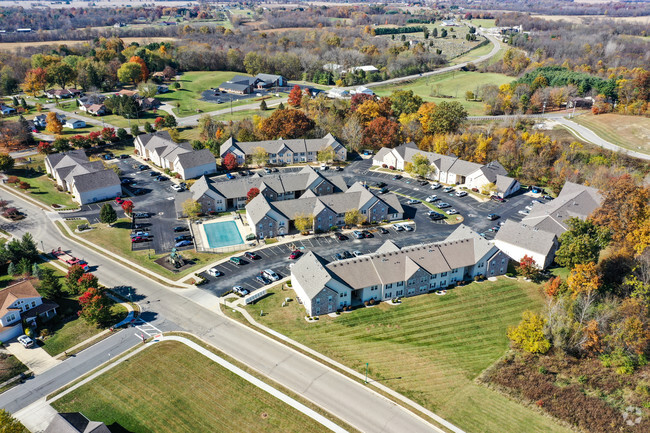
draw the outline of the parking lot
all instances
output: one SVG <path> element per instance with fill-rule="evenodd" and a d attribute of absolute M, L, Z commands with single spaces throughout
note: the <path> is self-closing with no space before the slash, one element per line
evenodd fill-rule
<path fill-rule="evenodd" d="M 232 101 L 233 102 L 244 101 L 249 100 L 251 103 L 255 99 L 263 97 L 273 97 L 277 95 L 284 96 L 289 94 L 293 87 L 293 85 L 280 87 L 274 87 L 266 89 L 254 89 L 252 93 L 248 94 L 239 94 L 223 92 L 219 91 L 218 88 L 208 89 L 202 92 L 201 95 L 202 100 L 213 103 L 222 104 L 228 104 Z M 309 88 L 309 86 L 300 85 L 301 89 Z"/>

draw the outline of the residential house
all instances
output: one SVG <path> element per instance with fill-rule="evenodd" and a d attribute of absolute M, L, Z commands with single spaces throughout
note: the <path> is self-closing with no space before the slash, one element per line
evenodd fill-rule
<path fill-rule="evenodd" d="M 346 72 L 350 73 L 354 73 L 358 71 L 362 71 L 366 73 L 372 73 L 379 72 L 379 69 L 372 65 L 361 65 L 363 66 L 358 66 L 349 68 Z"/>
<path fill-rule="evenodd" d="M 67 120 L 65 124 L 63 126 L 67 128 L 74 129 L 84 128 L 86 125 L 85 121 L 78 119 L 74 119 L 72 118 Z"/>
<path fill-rule="evenodd" d="M 39 317 L 46 320 L 56 315 L 56 310 L 59 306 L 55 303 L 42 298 L 32 284 L 31 280 L 25 280 L 10 285 L 4 289 L 0 290 L 0 341 L 6 342 L 25 333 L 22 324 L 24 319 L 28 324 L 34 321 Z"/>
<path fill-rule="evenodd" d="M 138 154 L 164 169 L 168 169 L 180 175 L 182 179 L 189 179 L 216 173 L 216 161 L 209 149 L 194 150 L 190 144 L 186 142 L 180 143 L 175 143 L 171 138 L 168 131 L 158 131 L 156 132 L 137 136 L 134 142 L 135 147 Z"/>
<path fill-rule="evenodd" d="M 82 149 L 62 153 L 54 153 L 46 156 L 45 161 L 46 170 L 61 188 L 72 193 L 74 200 L 81 204 L 85 204 L 113 198 L 122 194 L 120 179 L 112 169 L 106 169 L 101 161 L 90 161 Z"/>
<path fill-rule="evenodd" d="M 80 90 L 71 88 L 69 89 L 52 89 L 45 92 L 45 96 L 49 98 L 60 99 L 64 99 L 76 97 L 80 96 L 83 92 Z"/>
<path fill-rule="evenodd" d="M 52 420 L 44 433 L 111 433 L 107 426 L 102 422 L 91 421 L 79 412 L 74 412 L 72 413 L 57 413 Z"/>
<path fill-rule="evenodd" d="M 257 83 L 257 88 L 285 87 L 289 85 L 288 80 L 284 77 L 280 75 L 269 74 L 265 74 L 259 73 L 255 78 L 259 80 Z"/>
<path fill-rule="evenodd" d="M 256 149 L 261 148 L 268 152 L 268 164 L 279 165 L 298 163 L 315 162 L 318 160 L 318 152 L 331 147 L 334 151 L 336 160 L 345 161 L 347 157 L 347 149 L 337 139 L 330 134 L 327 135 L 319 139 L 294 139 L 286 140 L 282 139 L 274 140 L 250 142 L 240 142 L 231 137 L 221 145 L 221 158 L 223 158 L 229 153 L 235 155 L 239 165 L 250 163 L 253 155 Z"/>
<path fill-rule="evenodd" d="M 529 214 L 519 223 L 510 220 L 500 229 L 495 238 L 495 243 L 514 260 L 519 261 L 526 255 L 531 256 L 540 267 L 545 268 L 552 264 L 561 234 L 569 229 L 567 220 L 573 217 L 585 220 L 602 204 L 603 198 L 598 189 L 569 182 L 566 182 L 557 198 L 549 202 L 534 204 Z"/>
<path fill-rule="evenodd" d="M 355 94 L 363 94 L 373 96 L 374 94 L 374 92 L 370 89 L 364 86 L 359 86 L 352 92 Z"/>
<path fill-rule="evenodd" d="M 345 99 L 350 97 L 350 93 L 348 90 L 341 88 L 333 88 L 327 91 L 327 95 L 329 98 L 336 99 Z"/>
<path fill-rule="evenodd" d="M 420 150 L 415 143 L 409 142 L 394 148 L 381 148 L 373 157 L 373 165 L 391 167 L 398 170 L 404 170 L 407 163 L 412 163 L 414 155 L 421 155 L 427 158 L 432 166 L 432 172 L 429 176 L 430 179 L 447 184 L 459 185 L 470 189 L 475 188 L 483 190 L 490 184 L 494 184 L 496 188 L 495 194 L 505 198 L 520 190 L 520 183 L 515 179 L 507 176 L 507 172 L 498 161 L 493 161 L 487 164 L 480 164 L 463 160 L 453 155 L 444 155 Z"/>
<path fill-rule="evenodd" d="M 115 94 L 118 96 L 125 96 L 134 97 L 138 94 L 138 90 L 137 89 L 135 90 L 121 89 L 120 91 Z"/>
<path fill-rule="evenodd" d="M 92 104 L 88 106 L 80 106 L 80 109 L 92 115 L 99 116 L 105 115 L 107 111 L 107 107 L 103 104 Z"/>
<path fill-rule="evenodd" d="M 317 196 L 311 191 L 307 192 L 297 199 L 274 202 L 261 193 L 246 205 L 246 216 L 253 233 L 259 238 L 270 237 L 287 234 L 291 229 L 291 223 L 300 216 L 310 216 L 313 220 L 313 230 L 317 232 L 329 231 L 332 226 L 341 226 L 345 224 L 344 218 L 346 213 L 353 210 L 359 210 L 368 222 L 375 223 L 402 219 L 404 211 L 397 197 L 391 193 L 378 196 L 357 182 L 345 192 L 336 194 L 321 195 Z"/>
<path fill-rule="evenodd" d="M 236 75 L 229 80 L 219 85 L 218 89 L 223 92 L 238 94 L 250 94 L 256 89 L 279 87 L 287 87 L 289 84 L 287 79 L 281 75 L 265 74 L 260 73 L 254 77 L 240 75 Z"/>
<path fill-rule="evenodd" d="M 160 100 L 159 100 L 155 98 L 149 97 L 147 98 L 137 98 L 136 102 L 137 102 L 140 110 L 142 111 L 146 111 L 154 109 L 157 109 L 161 104 Z"/>
<path fill-rule="evenodd" d="M 376 252 L 351 259 L 330 262 L 322 256 L 310 251 L 295 263 L 291 270 L 292 286 L 310 317 L 334 312 L 348 306 L 361 305 L 367 301 L 380 301 L 419 295 L 454 286 L 457 282 L 471 280 L 477 275 L 494 276 L 505 274 L 507 267 L 508 257 L 494 245 L 462 224 L 445 241 L 401 247 L 388 240 Z"/>
<path fill-rule="evenodd" d="M 42 129 L 46 128 L 47 124 L 47 115 L 45 114 L 41 114 L 34 117 L 33 122 L 34 124 L 37 128 Z M 66 115 L 56 113 L 56 118 L 60 121 L 63 126 L 67 121 Z"/>
<path fill-rule="evenodd" d="M 244 208 L 246 204 L 248 191 L 252 188 L 258 188 L 263 196 L 272 201 L 290 200 L 301 197 L 307 192 L 311 192 L 314 196 L 318 196 L 340 192 L 347 190 L 347 185 L 341 176 L 324 177 L 310 166 L 307 166 L 297 173 L 285 173 L 262 176 L 258 174 L 243 178 L 238 178 L 231 180 L 222 180 L 215 178 L 202 177 L 195 182 L 190 189 L 193 199 L 201 203 L 204 212 L 222 212 L 227 210 Z"/>

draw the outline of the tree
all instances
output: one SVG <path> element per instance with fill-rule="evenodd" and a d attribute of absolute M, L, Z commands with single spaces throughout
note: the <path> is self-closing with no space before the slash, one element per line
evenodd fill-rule
<path fill-rule="evenodd" d="M 17 269 L 17 273 L 26 277 L 29 276 L 32 268 L 32 262 L 26 257 L 22 257 L 18 263 Z"/>
<path fill-rule="evenodd" d="M 612 237 L 610 231 L 607 227 L 597 226 L 590 220 L 583 220 L 574 217 L 569 219 L 566 223 L 570 228 L 559 237 L 560 245 L 556 253 L 555 261 L 559 264 L 568 268 L 572 268 L 578 264 L 583 264 L 589 262 L 598 262 L 599 256 L 602 249 L 606 247 Z"/>
<path fill-rule="evenodd" d="M 43 142 L 39 142 L 38 146 L 37 147 L 38 152 L 42 154 L 46 154 L 46 155 L 51 153 L 55 151 L 54 150 L 52 144 L 53 143 L 41 141 Z"/>
<path fill-rule="evenodd" d="M 54 112 L 49 112 L 46 117 L 46 130 L 51 133 L 56 135 L 60 135 L 62 131 L 63 126 L 56 113 Z"/>
<path fill-rule="evenodd" d="M 140 133 L 140 129 L 138 125 L 136 124 L 135 124 L 131 126 L 130 132 L 133 138 L 137 137 Z"/>
<path fill-rule="evenodd" d="M 117 72 L 117 76 L 120 82 L 125 83 L 130 83 L 134 84 L 142 78 L 143 72 L 142 68 L 140 64 L 135 62 L 128 62 L 119 67 Z"/>
<path fill-rule="evenodd" d="M 307 215 L 303 214 L 295 217 L 294 222 L 294 226 L 299 232 L 303 233 L 307 232 L 313 228 L 313 215 Z"/>
<path fill-rule="evenodd" d="M 347 142 L 348 146 L 351 151 L 357 151 L 361 149 L 361 145 L 363 136 L 363 126 L 359 120 L 356 116 L 349 116 L 344 126 L 342 131 L 342 135 L 343 139 Z"/>
<path fill-rule="evenodd" d="M 13 157 L 6 153 L 0 153 L 0 172 L 6 172 L 14 167 L 15 161 Z"/>
<path fill-rule="evenodd" d="M 275 110 L 272 115 L 261 121 L 259 128 L 263 135 L 268 139 L 278 139 L 276 138 L 292 139 L 301 137 L 314 128 L 315 124 L 313 120 L 300 110 L 294 110 L 289 109 L 285 110 Z"/>
<path fill-rule="evenodd" d="M 39 291 L 45 298 L 52 299 L 56 299 L 61 297 L 63 293 L 62 290 L 62 286 L 59 277 L 55 273 L 53 269 L 49 268 L 45 268 L 41 270 L 40 284 Z"/>
<path fill-rule="evenodd" d="M 8 275 L 15 276 L 17 273 L 16 267 L 13 262 L 10 262 L 7 268 L 7 273 Z"/>
<path fill-rule="evenodd" d="M 154 132 L 155 130 L 152 125 L 148 122 L 145 122 L 143 126 L 144 128 L 145 133 L 149 134 Z"/>
<path fill-rule="evenodd" d="M 268 109 L 267 105 L 265 100 L 262 100 L 261 104 L 260 102 L 260 110 L 263 111 L 267 111 Z"/>
<path fill-rule="evenodd" d="M 428 158 L 423 155 L 419 153 L 413 156 L 412 162 L 409 166 L 409 173 L 422 177 L 427 177 L 432 171 L 432 166 Z"/>
<path fill-rule="evenodd" d="M 293 107 L 300 107 L 302 99 L 302 91 L 299 85 L 295 85 L 290 92 L 288 99 L 288 104 Z"/>
<path fill-rule="evenodd" d="M 534 280 L 540 275 L 541 270 L 539 266 L 538 266 L 533 258 L 527 255 L 523 255 L 525 256 L 520 260 L 519 267 L 519 273 L 526 278 Z"/>
<path fill-rule="evenodd" d="M 68 83 L 74 81 L 77 74 L 73 68 L 69 65 L 63 62 L 58 62 L 60 63 L 55 63 L 49 66 L 46 70 L 47 81 L 50 83 L 59 85 L 61 88 L 65 88 Z"/>
<path fill-rule="evenodd" d="M 10 413 L 3 409 L 0 409 L 0 432 L 5 433 L 22 433 L 26 431 L 24 427 L 21 422 L 14 418 Z"/>
<path fill-rule="evenodd" d="M 79 302 L 81 309 L 78 313 L 80 317 L 90 324 L 97 326 L 105 323 L 110 319 L 111 315 L 110 311 L 111 303 L 110 299 L 105 294 L 104 290 L 91 287 L 79 297 Z"/>
<path fill-rule="evenodd" d="M 132 201 L 130 200 L 125 200 L 121 205 L 122 208 L 126 215 L 131 215 L 133 211 L 134 207 L 134 205 Z"/>
<path fill-rule="evenodd" d="M 596 264 L 593 262 L 589 262 L 584 264 L 578 264 L 572 269 L 567 281 L 567 287 L 569 291 L 574 299 L 583 293 L 590 294 L 596 291 L 600 288 L 601 281 L 597 271 Z"/>
<path fill-rule="evenodd" d="M 254 187 L 248 191 L 247 196 L 246 204 L 247 204 L 260 194 L 260 190 L 258 188 Z"/>
<path fill-rule="evenodd" d="M 317 156 L 318 161 L 320 162 L 329 163 L 335 160 L 336 156 L 336 154 L 335 149 L 330 146 L 328 146 L 318 151 Z"/>
<path fill-rule="evenodd" d="M 72 293 L 78 293 L 79 284 L 78 281 L 85 272 L 83 268 L 79 265 L 76 264 L 69 267 L 68 272 L 66 276 L 66 283 L 68 290 Z"/>
<path fill-rule="evenodd" d="M 450 102 L 443 101 L 438 104 L 432 103 L 426 103 L 421 106 L 418 111 L 419 117 L 423 132 L 427 134 L 440 134 L 451 133 L 457 131 L 459 127 L 466 119 L 468 114 L 464 107 L 458 101 Z"/>
<path fill-rule="evenodd" d="M 531 311 L 525 311 L 522 315 L 522 320 L 517 327 L 509 327 L 507 334 L 508 338 L 512 341 L 514 345 L 528 352 L 544 354 L 550 349 L 551 345 L 550 341 L 544 336 L 544 327 L 546 320 L 539 315 Z"/>
<path fill-rule="evenodd" d="M 222 164 L 228 171 L 232 171 L 238 168 L 239 163 L 238 165 L 237 159 L 235 155 L 231 153 L 227 153 L 224 157 L 222 163 Z"/>
<path fill-rule="evenodd" d="M 104 101 L 106 108 L 114 114 L 120 115 L 124 117 L 129 119 L 137 117 L 139 109 L 139 107 L 135 99 L 129 96 L 125 95 L 115 95 L 108 98 Z"/>
<path fill-rule="evenodd" d="M 92 287 L 99 287 L 99 283 L 97 277 L 90 273 L 85 273 L 77 280 L 77 293 L 82 293 L 86 291 Z"/>
<path fill-rule="evenodd" d="M 105 203 L 102 207 L 100 211 L 100 222 L 110 225 L 117 221 L 117 215 L 110 203 Z"/>
<path fill-rule="evenodd" d="M 362 214 L 359 209 L 353 209 L 345 213 L 344 217 L 344 221 L 346 225 L 353 226 L 363 224 L 366 220 L 366 216 Z"/>
<path fill-rule="evenodd" d="M 384 117 L 379 117 L 368 123 L 364 130 L 362 141 L 362 147 L 370 149 L 377 149 L 383 147 L 388 147 L 393 148 L 402 142 L 400 127 L 398 123 Z"/>
<path fill-rule="evenodd" d="M 402 114 L 411 114 L 417 112 L 423 102 L 422 98 L 414 94 L 412 90 L 399 90 L 392 92 L 390 97 L 392 109 L 396 117 L 398 117 Z"/>
<path fill-rule="evenodd" d="M 36 97 L 36 94 L 44 90 L 47 84 L 46 72 L 44 68 L 36 68 L 27 71 L 24 82 L 21 86 L 26 93 L 30 94 L 34 97 Z"/>
<path fill-rule="evenodd" d="M 284 110 L 285 108 L 284 104 L 281 101 L 277 108 L 277 110 Z"/>
<path fill-rule="evenodd" d="M 19 253 L 20 257 L 26 257 L 30 262 L 34 262 L 38 259 L 39 253 L 36 244 L 31 234 L 32 233 L 25 233 L 19 242 Z"/>
<path fill-rule="evenodd" d="M 187 218 L 193 219 L 198 217 L 198 215 L 202 213 L 202 205 L 197 200 L 188 199 L 182 204 L 184 213 L 189 217 Z"/>
<path fill-rule="evenodd" d="M 252 157 L 251 158 L 254 164 L 258 166 L 262 166 L 267 164 L 269 160 L 269 156 L 267 151 L 262 147 L 257 146 L 259 147 L 254 148 L 252 153 Z"/>
<path fill-rule="evenodd" d="M 153 98 L 158 92 L 158 85 L 154 83 L 150 82 L 146 83 L 143 82 L 138 85 L 138 93 L 141 97 L 146 98 Z"/>
<path fill-rule="evenodd" d="M 42 272 L 42 268 L 36 263 L 35 262 L 32 266 L 31 275 L 36 278 L 40 280 L 41 279 L 43 275 Z"/>

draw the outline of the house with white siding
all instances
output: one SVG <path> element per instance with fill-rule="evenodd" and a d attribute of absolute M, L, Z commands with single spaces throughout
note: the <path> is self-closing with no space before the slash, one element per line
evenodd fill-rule
<path fill-rule="evenodd" d="M 477 275 L 494 276 L 505 274 L 507 267 L 508 257 L 493 244 L 462 224 L 445 241 L 402 247 L 390 241 L 385 242 L 376 252 L 351 259 L 330 262 L 325 258 L 310 251 L 295 263 L 291 270 L 292 286 L 310 317 L 338 311 L 347 306 L 358 306 L 370 301 L 383 301 L 401 297 L 410 297 L 454 286 L 461 281 L 471 280 Z"/>
<path fill-rule="evenodd" d="M 56 310 L 59 306 L 55 303 L 42 298 L 35 288 L 30 280 L 26 280 L 13 284 L 0 291 L 0 342 L 6 342 L 23 334 L 23 319 L 28 323 L 34 322 L 38 316 L 46 320 L 56 315 Z"/>

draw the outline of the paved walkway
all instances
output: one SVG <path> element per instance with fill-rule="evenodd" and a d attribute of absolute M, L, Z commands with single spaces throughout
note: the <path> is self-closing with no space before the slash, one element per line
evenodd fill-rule
<path fill-rule="evenodd" d="M 54 417 L 57 413 L 57 411 L 49 405 L 45 398 L 41 398 L 41 399 L 13 414 L 13 416 L 17 419 L 32 433 L 43 433 Z"/>
<path fill-rule="evenodd" d="M 231 363 L 192 341 L 186 338 L 177 336 L 165 336 L 164 340 L 176 341 L 184 344 L 240 377 L 296 409 L 332 431 L 339 433 L 345 433 L 347 431 L 328 419 L 294 399 L 283 393 Z M 145 345 L 112 363 L 54 397 L 49 403 L 51 403 L 57 400 L 118 365 L 156 343 L 152 342 Z M 49 415 L 45 408 L 39 416 L 44 419 Z M 48 403 L 39 401 L 41 407 L 46 406 L 50 407 Z M 15 415 L 17 415 L 26 410 L 22 410 Z"/>

